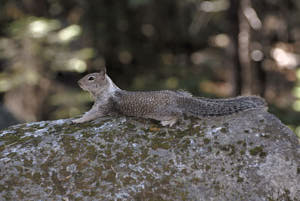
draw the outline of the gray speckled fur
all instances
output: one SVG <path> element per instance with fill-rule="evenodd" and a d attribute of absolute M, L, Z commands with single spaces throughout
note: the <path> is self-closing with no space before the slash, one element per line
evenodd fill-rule
<path fill-rule="evenodd" d="M 115 95 L 111 99 L 117 112 L 129 116 L 133 116 L 149 118 L 160 120 L 164 117 L 168 118 L 173 116 L 180 117 L 182 114 L 199 117 L 228 115 L 254 108 L 265 107 L 265 102 L 262 98 L 255 96 L 242 96 L 234 98 L 224 99 L 212 99 L 188 96 L 186 96 L 176 91 L 171 91 L 167 90 L 161 91 L 132 92 L 122 90 L 116 92 Z"/>
<path fill-rule="evenodd" d="M 95 100 L 94 106 L 82 117 L 73 121 L 76 123 L 80 123 L 92 120 L 104 116 L 115 114 L 119 114 L 138 117 L 155 119 L 160 121 L 164 125 L 168 125 L 172 126 L 176 122 L 178 118 L 184 115 L 200 117 L 213 116 L 221 116 L 228 115 L 242 111 L 257 108 L 266 108 L 266 103 L 262 98 L 255 96 L 243 96 L 226 99 L 212 99 L 197 97 L 193 97 L 190 93 L 183 91 L 171 91 L 167 90 L 159 91 L 149 91 L 145 92 L 141 91 L 134 92 L 122 90 L 117 87 L 106 74 L 104 70 L 99 73 L 93 73 L 86 76 L 79 81 L 79 85 L 85 90 L 91 93 Z"/>
<path fill-rule="evenodd" d="M 158 120 L 167 120 L 174 117 L 174 116 L 178 117 L 182 115 L 182 111 L 178 108 L 176 102 L 178 97 L 182 97 L 178 93 L 171 91 L 163 90 L 165 91 L 158 91 L 136 92 L 132 92 L 121 90 L 122 91 L 117 91 L 111 100 L 112 100 L 114 104 L 114 108 L 120 113 L 127 116 L 134 116 L 139 117 L 150 118 Z"/>

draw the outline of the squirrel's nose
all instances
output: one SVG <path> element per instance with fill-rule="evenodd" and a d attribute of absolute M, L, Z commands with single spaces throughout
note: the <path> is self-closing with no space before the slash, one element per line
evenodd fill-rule
<path fill-rule="evenodd" d="M 80 87 L 82 86 L 82 80 L 78 80 L 77 82 Z"/>

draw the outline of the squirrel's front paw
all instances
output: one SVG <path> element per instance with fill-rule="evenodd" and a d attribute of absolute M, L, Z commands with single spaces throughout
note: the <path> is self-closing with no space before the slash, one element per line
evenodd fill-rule
<path fill-rule="evenodd" d="M 73 120 L 69 119 L 66 119 L 65 123 L 69 125 L 73 124 Z"/>
<path fill-rule="evenodd" d="M 72 120 L 70 121 L 74 124 L 77 123 L 81 123 L 85 122 L 81 120 L 83 119 L 79 118 L 77 119 Z"/>

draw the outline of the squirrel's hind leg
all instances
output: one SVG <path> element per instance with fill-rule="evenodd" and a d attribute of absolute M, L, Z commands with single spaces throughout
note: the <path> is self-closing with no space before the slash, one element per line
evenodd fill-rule
<path fill-rule="evenodd" d="M 168 124 L 171 128 L 177 121 L 177 117 L 171 117 L 171 119 L 165 120 L 161 120 L 161 124 L 164 126 L 168 126 Z"/>
<path fill-rule="evenodd" d="M 179 109 L 174 106 L 175 107 L 170 107 L 164 108 L 164 110 L 159 112 L 160 116 L 156 116 L 156 119 L 160 121 L 163 126 L 167 126 L 171 127 L 176 123 L 178 119 L 182 114 L 182 113 Z"/>

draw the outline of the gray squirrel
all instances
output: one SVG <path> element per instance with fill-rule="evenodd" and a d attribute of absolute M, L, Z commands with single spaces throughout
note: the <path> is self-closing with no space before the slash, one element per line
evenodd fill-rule
<path fill-rule="evenodd" d="M 183 91 L 173 91 L 169 90 L 155 91 L 129 91 L 123 90 L 116 86 L 107 74 L 105 69 L 97 73 L 88 74 L 78 81 L 79 86 L 84 90 L 90 92 L 90 93 L 95 101 L 93 107 L 80 118 L 73 120 L 74 123 L 81 123 L 93 120 L 100 117 L 118 114 L 130 116 L 154 119 L 160 121 L 163 126 L 172 126 L 176 123 L 178 119 L 184 115 L 197 117 L 220 116 L 228 115 L 251 109 L 259 108 L 266 109 L 266 102 L 261 98 L 257 96 L 241 96 L 233 98 L 223 99 L 212 99 L 199 97 L 195 97 L 190 93 Z"/>

